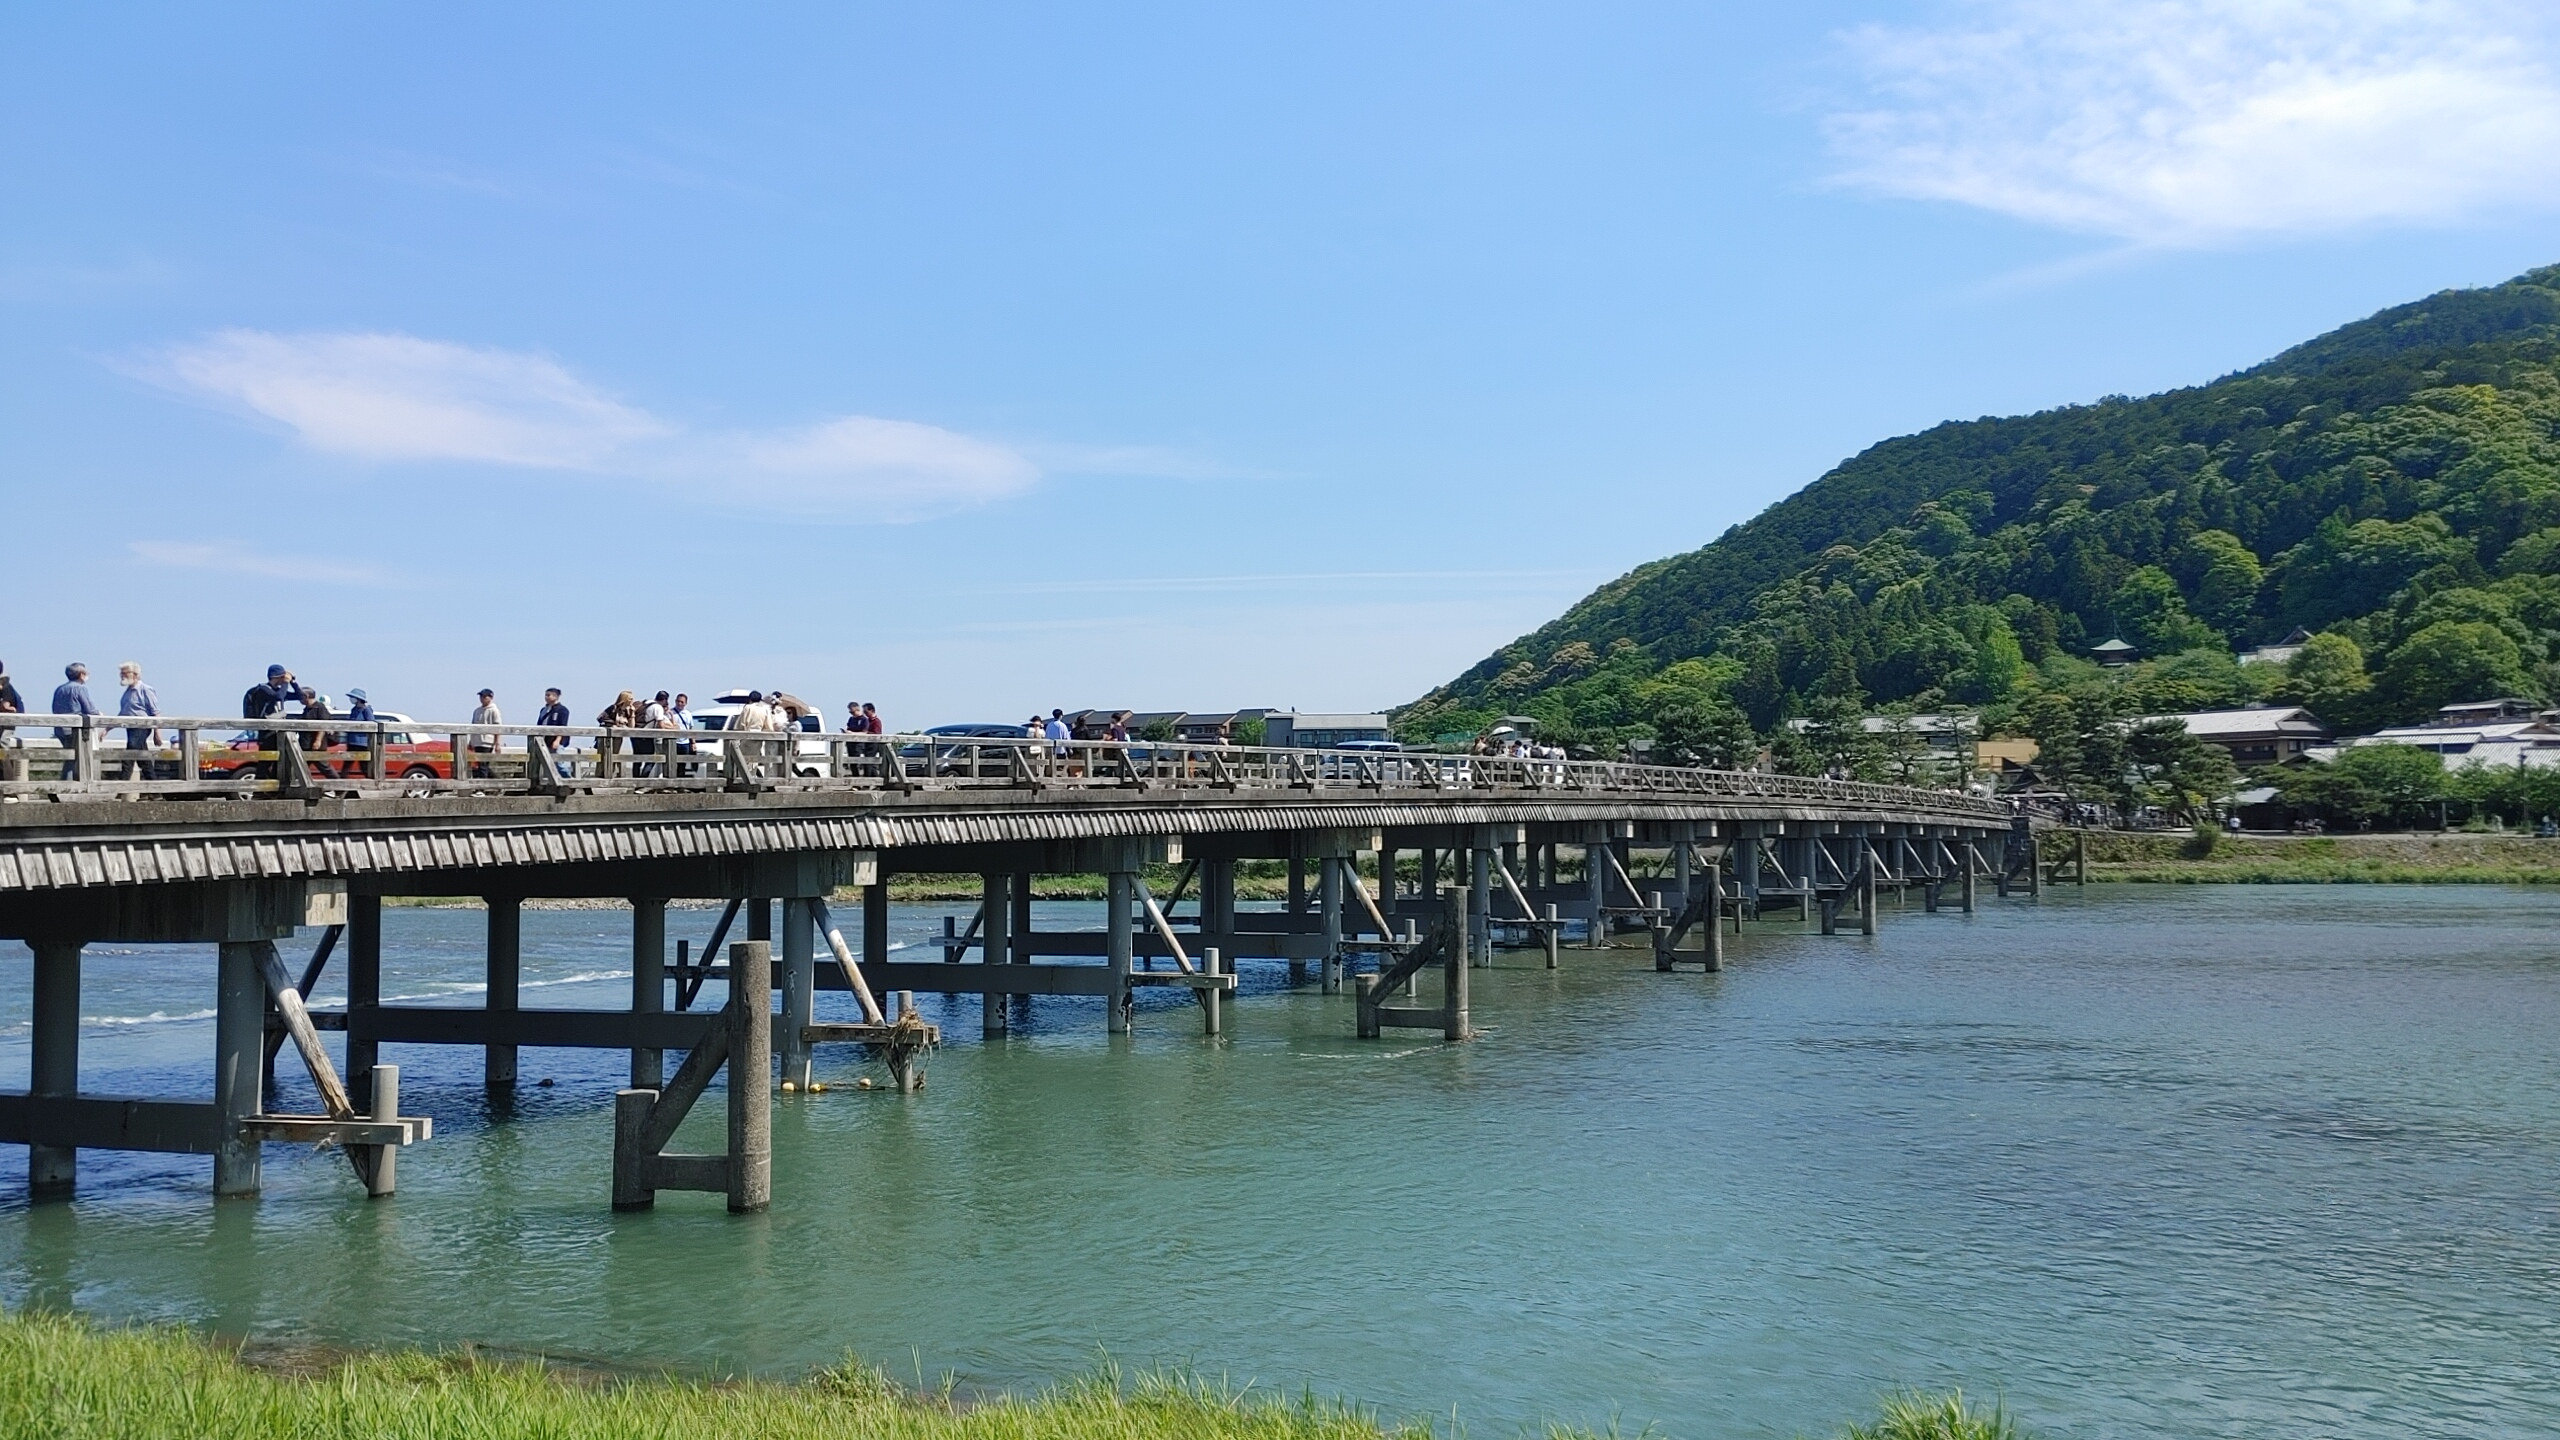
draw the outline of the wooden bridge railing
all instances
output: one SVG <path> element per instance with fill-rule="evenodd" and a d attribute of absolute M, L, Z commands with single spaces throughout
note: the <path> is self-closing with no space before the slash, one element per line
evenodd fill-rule
<path fill-rule="evenodd" d="M 276 797 L 764 791 L 1128 790 L 1358 793 L 1427 791 L 1626 795 L 1826 804 L 2007 823 L 2000 804 L 1947 791 L 1771 774 L 1625 763 L 1418 752 L 1273 748 L 1133 740 L 1124 742 L 782 731 L 677 730 L 332 720 L 148 717 L 0 715 L 0 795 L 77 798 Z"/>

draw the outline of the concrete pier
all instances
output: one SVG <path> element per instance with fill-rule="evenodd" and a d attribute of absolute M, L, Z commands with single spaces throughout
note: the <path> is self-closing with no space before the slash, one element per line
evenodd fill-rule
<path fill-rule="evenodd" d="M 30 1097 L 67 1099 L 78 1094 L 80 971 L 83 946 L 79 942 L 47 941 L 32 945 L 34 964 L 30 1043 Z M 27 1183 L 31 1202 L 70 1199 L 76 1185 L 77 1147 L 65 1144 L 30 1144 Z"/>

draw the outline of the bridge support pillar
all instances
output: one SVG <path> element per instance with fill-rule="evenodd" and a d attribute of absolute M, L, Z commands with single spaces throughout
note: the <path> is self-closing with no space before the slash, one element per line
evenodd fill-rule
<path fill-rule="evenodd" d="M 1960 910 L 1964 913 L 1970 914 L 1975 912 L 1977 878 L 1976 849 L 1974 838 L 1969 835 L 1964 837 L 1958 848 L 1961 864 Z"/>
<path fill-rule="evenodd" d="M 521 951 L 521 898 L 514 896 L 487 896 L 486 1010 L 493 1015 L 520 1009 Z M 484 1046 L 484 1084 L 489 1090 L 512 1092 L 518 1077 L 518 1047 L 514 1044 L 492 1044 Z"/>
<path fill-rule="evenodd" d="M 1858 841 L 1861 859 L 1859 879 L 1860 931 L 1865 937 L 1877 934 L 1879 887 L 1879 852 L 1874 838 L 1866 837 Z"/>
<path fill-rule="evenodd" d="M 1471 838 L 1468 905 L 1469 963 L 1488 968 L 1493 962 L 1491 917 L 1493 875 L 1500 853 L 1496 848 L 1493 827 L 1479 826 Z"/>
<path fill-rule="evenodd" d="M 1329 853 L 1319 858 L 1319 912 L 1325 951 L 1320 962 L 1320 993 L 1330 995 L 1342 993 L 1344 983 L 1344 941 L 1345 869 L 1354 862 L 1342 856 Z"/>
<path fill-rule="evenodd" d="M 82 943 L 77 941 L 31 941 L 34 958 L 29 1097 L 72 1097 L 78 1093 L 78 1031 Z M 71 1199 L 76 1183 L 77 1151 L 72 1145 L 29 1144 L 27 1182 L 30 1201 L 42 1202 Z"/>
<path fill-rule="evenodd" d="M 813 912 L 808 898 L 796 897 L 783 899 L 783 984 L 780 1060 L 780 1082 L 805 1092 L 812 1079 L 812 1056 L 803 1028 L 814 1022 L 815 959 L 814 954 L 815 929 Z M 733 1076 L 733 1084 L 752 1078 L 743 1073 Z"/>
<path fill-rule="evenodd" d="M 1440 884 L 1440 852 L 1437 848 L 1425 847 L 1419 851 L 1418 868 L 1418 894 L 1423 900 L 1436 902 L 1439 896 Z"/>
<path fill-rule="evenodd" d="M 380 1009 L 382 933 L 382 903 L 380 895 L 361 894 L 348 897 L 346 983 L 349 1030 L 346 1042 L 347 1082 L 352 1104 L 363 1114 L 374 1110 L 374 1071 L 379 1061 L 379 1041 L 357 1036 L 369 1034 L 370 1017 Z M 388 1150 L 382 1163 L 388 1164 Z"/>
<path fill-rule="evenodd" d="M 884 866 L 874 882 L 863 887 L 861 961 L 866 966 L 886 964 L 889 957 L 889 890 Z"/>
<path fill-rule="evenodd" d="M 261 1083 L 266 993 L 260 969 L 262 941 L 226 941 L 219 946 L 216 1011 L 214 1104 L 218 1129 L 214 1157 L 214 1189 L 217 1197 L 256 1195 L 261 1187 L 260 1142 L 241 1135 L 241 1123 L 262 1109 Z"/>
<path fill-rule="evenodd" d="M 1013 874 L 991 872 L 982 875 L 982 961 L 988 965 L 1006 964 L 1012 961 L 1011 935 Z M 1000 1038 L 1007 1033 L 1006 996 L 991 990 L 982 995 L 982 1034 L 988 1038 Z"/>
<path fill-rule="evenodd" d="M 1710 973 L 1717 973 L 1723 969 L 1725 888 L 1721 860 L 1710 858 L 1703 880 L 1707 892 L 1704 913 L 1704 969 Z"/>
<path fill-rule="evenodd" d="M 1130 1027 L 1131 988 L 1129 982 L 1133 961 L 1134 872 L 1115 868 L 1107 876 L 1107 956 L 1110 980 L 1105 996 L 1107 1034 L 1128 1034 Z"/>
<path fill-rule="evenodd" d="M 1590 910 L 1590 923 L 1586 938 L 1586 948 L 1602 948 L 1608 941 L 1608 924 L 1606 916 L 1607 896 L 1607 840 L 1596 827 L 1583 846 L 1584 856 L 1585 882 Z"/>
<path fill-rule="evenodd" d="M 1308 913 L 1307 877 L 1304 857 L 1294 844 L 1287 863 L 1287 913 L 1294 918 Z M 1289 978 L 1292 985 L 1303 984 L 1308 979 L 1304 960 L 1292 958 L 1289 963 Z"/>
<path fill-rule="evenodd" d="M 632 1015 L 656 1015 L 666 1008 L 666 897 L 651 897 L 632 897 Z M 632 1089 L 657 1089 L 666 1079 L 666 1051 L 648 1051 L 648 1047 L 632 1050 Z"/>

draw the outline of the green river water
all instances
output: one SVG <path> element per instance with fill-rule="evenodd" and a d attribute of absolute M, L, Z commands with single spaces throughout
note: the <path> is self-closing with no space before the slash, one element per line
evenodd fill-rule
<path fill-rule="evenodd" d="M 652 1214 L 609 1212 L 609 1109 L 621 1056 L 529 1050 L 512 1114 L 492 1115 L 473 1052 L 395 1047 L 410 1111 L 436 1117 L 438 1137 L 403 1158 L 399 1196 L 368 1204 L 339 1160 L 270 1146 L 263 1198 L 215 1204 L 206 1161 L 86 1153 L 76 1203 L 28 1209 L 21 1149 L 0 1155 L 0 1300 L 284 1341 L 487 1346 L 617 1368 L 791 1374 L 852 1351 L 926 1383 L 1028 1388 L 1099 1364 L 1171 1365 L 1511 1435 L 1552 1420 L 1684 1436 L 1822 1433 L 1902 1384 L 1997 1392 L 2046 1434 L 2085 1436 L 2560 1434 L 2560 895 L 2474 888 L 2095 888 L 1956 915 L 1890 911 L 1873 941 L 1755 926 L 1720 976 L 1656 975 L 1642 950 L 1509 955 L 1475 980 L 1476 1042 L 1353 1041 L 1349 1001 L 1286 988 L 1283 967 L 1249 965 L 1227 1038 L 1205 1040 L 1188 999 L 1149 995 L 1132 1040 L 1106 1041 L 1097 1001 L 1039 1000 L 1007 1041 L 979 1041 L 976 1000 L 926 1003 L 949 1035 L 921 1096 L 851 1090 L 777 1098 L 772 1212 L 731 1218 L 714 1195 L 665 1194 Z M 209 1092 L 211 953 L 97 946 L 84 972 L 84 1085 L 98 1091 Z M 625 913 L 534 910 L 525 919 L 527 1005 L 614 1004 L 627 994 Z M 389 911 L 384 992 L 472 1003 L 482 917 L 474 911 Z M 24 958 L 0 1001 L 0 1076 L 25 1075 Z M 900 907 L 894 939 L 919 945 L 950 907 Z M 1100 923 L 1099 906 L 1043 904 L 1042 927 Z M 702 940 L 710 913 L 676 911 L 670 934 Z"/>

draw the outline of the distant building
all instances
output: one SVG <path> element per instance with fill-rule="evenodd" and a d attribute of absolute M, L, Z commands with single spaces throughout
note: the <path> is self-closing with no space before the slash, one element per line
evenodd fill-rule
<path fill-rule="evenodd" d="M 2434 752 L 2448 771 L 2482 767 L 2511 768 L 2539 768 L 2560 766 L 2560 726 L 2537 719 L 2512 719 L 2477 725 L 2455 725 L 2440 723 L 2387 729 L 2311 752 L 2309 758 L 2325 761 L 2350 748 L 2383 744 L 2397 744 Z"/>
<path fill-rule="evenodd" d="M 2539 708 L 2531 702 L 2519 698 L 2504 697 L 2496 699 L 2452 704 L 2441 707 L 2429 725 L 2440 727 L 2492 725 L 2535 718 Z"/>
<path fill-rule="evenodd" d="M 2138 648 L 2117 637 L 2090 647 L 2089 653 L 2101 666 L 2112 667 L 2127 665 L 2141 657 Z"/>
<path fill-rule="evenodd" d="M 2039 743 L 2031 738 L 1996 738 L 1980 741 L 1976 748 L 1975 765 L 1978 770 L 2003 772 L 2023 770 L 2032 765 L 2040 753 Z"/>
<path fill-rule="evenodd" d="M 2145 722 L 2169 718 L 2181 722 L 2189 735 L 2228 751 L 2235 764 L 2246 766 L 2285 763 L 2302 757 L 2307 750 L 2324 745 L 2332 735 L 2329 725 L 2299 705 L 2199 712 L 2180 715 L 2144 717 Z"/>
<path fill-rule="evenodd" d="M 2272 644 L 2255 647 L 2239 653 L 2237 659 L 2240 664 L 2260 663 L 2274 665 L 2284 665 L 2300 653 L 2312 636 L 2306 629 L 2297 627 L 2281 640 Z"/>
<path fill-rule="evenodd" d="M 1393 740 L 1394 736 L 1388 717 L 1382 714 L 1323 714 L 1280 711 L 1266 714 L 1265 744 L 1274 747 L 1327 748 L 1351 741 Z"/>
<path fill-rule="evenodd" d="M 1260 706 L 1229 712 L 1192 712 L 1181 717 L 1175 724 L 1175 739 L 1186 743 L 1209 744 L 1217 742 L 1223 733 L 1227 739 L 1242 743 L 1236 734 L 1250 721 L 1261 720 L 1274 712 Z"/>
<path fill-rule="evenodd" d="M 1915 714 L 1907 716 L 1873 715 L 1862 717 L 1862 729 L 1869 735 L 1879 735 L 1900 731 L 1920 736 L 1935 755 L 1958 755 L 1967 749 L 1978 728 L 1978 717 L 1970 714 Z M 1807 717 L 1788 721 L 1789 727 L 1800 734 L 1810 730 L 1815 723 Z"/>

